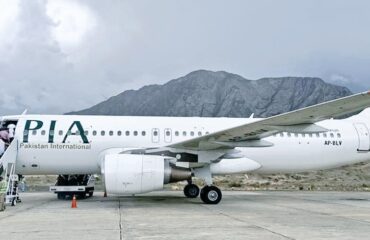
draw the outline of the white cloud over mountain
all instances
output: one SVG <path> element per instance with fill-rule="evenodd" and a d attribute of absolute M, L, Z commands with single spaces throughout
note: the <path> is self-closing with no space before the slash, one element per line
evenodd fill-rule
<path fill-rule="evenodd" d="M 346 85 L 355 90 L 365 90 L 370 84 L 370 32 L 368 27 L 370 22 L 370 3 L 366 1 L 298 1 L 286 0 L 277 2 L 272 0 L 252 1 L 235 0 L 231 2 L 223 0 L 183 1 L 159 0 L 124 1 L 22 0 L 0 0 L 0 114 L 17 114 L 28 108 L 30 113 L 63 113 L 88 107 L 129 88 L 137 88 L 146 84 L 162 83 L 197 69 L 224 70 L 253 79 L 268 76 L 308 76 L 321 77 L 325 80 Z"/>

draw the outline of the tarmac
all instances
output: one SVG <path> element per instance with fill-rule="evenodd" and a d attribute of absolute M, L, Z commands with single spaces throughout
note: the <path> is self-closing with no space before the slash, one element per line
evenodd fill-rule
<path fill-rule="evenodd" d="M 84 200 L 78 200 L 78 209 L 71 209 L 71 201 L 63 200 L 57 200 L 55 195 L 49 192 L 22 193 L 23 202 L 14 207 L 8 206 L 5 212 L 0 212 L 0 239 L 61 239 L 65 240 L 76 239 L 117 239 L 268 239 L 370 239 L 370 192 L 271 192 L 267 191 L 249 192 L 224 191 L 221 203 L 217 205 L 204 205 L 199 199 L 186 199 L 180 191 L 165 191 L 129 197 L 113 197 L 104 198 L 101 192 L 95 193 L 94 197 Z"/>

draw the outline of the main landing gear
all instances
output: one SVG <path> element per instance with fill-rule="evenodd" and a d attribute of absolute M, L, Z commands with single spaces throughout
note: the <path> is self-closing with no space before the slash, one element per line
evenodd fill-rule
<path fill-rule="evenodd" d="M 200 190 L 198 186 L 194 184 L 190 183 L 191 184 L 187 184 L 184 189 L 184 195 L 188 198 L 194 198 L 198 197 L 198 196 L 200 192 Z"/>
<path fill-rule="evenodd" d="M 184 195 L 189 198 L 196 198 L 199 194 L 200 192 L 200 197 L 203 202 L 207 204 L 217 204 L 221 201 L 222 197 L 222 195 L 221 190 L 217 187 L 212 185 L 203 187 L 200 191 L 198 186 L 194 184 L 190 183 L 185 186 L 184 191 Z"/>
<path fill-rule="evenodd" d="M 211 186 L 206 186 L 202 188 L 200 195 L 201 200 L 205 203 L 208 204 L 217 204 L 221 201 L 222 197 L 222 194 L 220 189 L 215 186 Z"/>

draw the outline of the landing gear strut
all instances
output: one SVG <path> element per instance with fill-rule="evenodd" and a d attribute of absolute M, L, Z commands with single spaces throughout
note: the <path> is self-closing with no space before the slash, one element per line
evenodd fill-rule
<path fill-rule="evenodd" d="M 198 197 L 200 191 L 198 186 L 194 184 L 190 183 L 186 185 L 184 189 L 184 195 L 188 198 L 194 198 Z"/>
<path fill-rule="evenodd" d="M 222 194 L 220 189 L 215 186 L 206 186 L 201 190 L 200 195 L 200 197 L 203 202 L 207 204 L 217 204 L 221 201 L 222 197 Z"/>

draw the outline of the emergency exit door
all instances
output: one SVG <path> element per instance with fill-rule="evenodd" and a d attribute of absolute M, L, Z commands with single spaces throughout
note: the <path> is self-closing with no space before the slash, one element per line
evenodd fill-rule
<path fill-rule="evenodd" d="M 166 143 L 171 143 L 172 141 L 172 130 L 170 128 L 166 128 L 165 130 L 164 128 L 164 139 Z"/>
<path fill-rule="evenodd" d="M 359 141 L 358 146 L 358 151 L 369 151 L 370 147 L 370 140 L 369 131 L 367 127 L 364 123 L 355 123 L 354 126 L 357 132 Z"/>
<path fill-rule="evenodd" d="M 152 131 L 152 142 L 155 143 L 159 143 L 160 139 L 160 132 L 158 128 L 153 128 Z"/>

